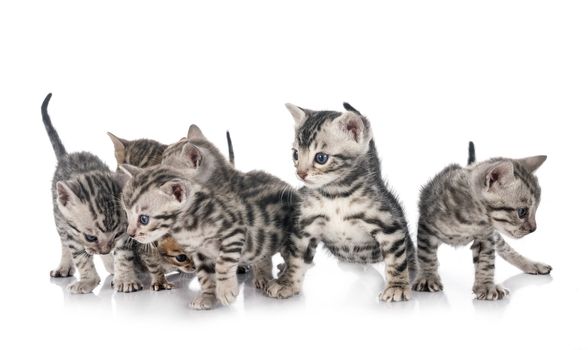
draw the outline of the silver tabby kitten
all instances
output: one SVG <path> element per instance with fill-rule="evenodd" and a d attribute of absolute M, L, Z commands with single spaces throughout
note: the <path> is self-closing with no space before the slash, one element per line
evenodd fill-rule
<path fill-rule="evenodd" d="M 283 231 L 269 231 L 270 223 L 266 229 L 254 230 L 248 228 L 248 223 L 254 213 L 238 197 L 214 192 L 192 180 L 194 169 L 177 169 L 161 165 L 144 169 L 123 165 L 131 178 L 123 192 L 123 204 L 129 218 L 128 232 L 135 239 L 144 244 L 156 241 L 169 234 L 191 255 L 196 266 L 196 273 L 201 285 L 201 293 L 189 305 L 196 309 L 210 309 L 219 302 L 225 305 L 234 301 L 238 294 L 238 285 L 236 271 L 239 264 L 252 264 L 258 284 L 265 283 L 266 276 L 271 273 L 271 256 L 279 250 L 285 239 Z"/>
<path fill-rule="evenodd" d="M 298 176 L 307 185 L 300 190 L 302 201 L 300 209 L 299 228 L 292 237 L 285 269 L 277 280 L 272 281 L 267 289 L 270 296 L 282 298 L 289 297 L 300 292 L 306 270 L 311 266 L 318 243 L 322 242 L 331 253 L 342 261 L 358 263 L 375 263 L 384 261 L 386 266 L 386 285 L 380 296 L 381 301 L 401 301 L 410 299 L 409 270 L 415 271 L 414 247 L 409 235 L 402 208 L 381 177 L 380 166 L 369 121 L 349 104 L 344 103 L 345 112 L 323 111 L 313 111 L 286 104 L 295 121 L 295 138 L 293 146 L 293 156 Z"/>
<path fill-rule="evenodd" d="M 538 156 L 520 159 L 495 158 L 484 162 L 475 163 L 474 143 L 470 143 L 470 151 L 468 166 L 464 168 L 458 165 L 450 165 L 433 178 L 422 190 L 419 207 L 420 213 L 417 240 L 417 253 L 419 265 L 419 274 L 413 286 L 414 290 L 435 292 L 443 289 L 438 270 L 437 248 L 442 243 L 459 246 L 473 242 L 471 247 L 475 269 L 475 279 L 473 291 L 477 299 L 488 300 L 498 300 L 508 295 L 508 290 L 494 283 L 495 256 L 496 252 L 507 261 L 525 272 L 533 274 L 548 274 L 551 270 L 550 266 L 532 261 L 520 255 L 505 242 L 500 234 L 505 234 L 513 238 L 520 238 L 535 231 L 537 226 L 535 216 L 540 200 L 541 191 L 537 178 L 532 174 L 546 161 L 546 156 Z"/>
<path fill-rule="evenodd" d="M 48 94 L 42 105 L 43 121 L 58 161 L 53 180 L 53 198 L 55 223 L 62 242 L 62 256 L 58 267 L 50 273 L 52 277 L 69 277 L 74 273 L 74 264 L 80 275 L 80 280 L 69 285 L 67 289 L 73 293 L 89 293 L 101 282 L 94 265 L 92 255 L 101 254 L 110 273 L 114 273 L 113 286 L 120 292 L 131 292 L 141 289 L 142 285 L 136 275 L 135 270 L 137 264 L 154 265 L 149 259 L 139 259 L 136 247 L 126 233 L 127 223 L 126 216 L 119 201 L 124 180 L 120 174 L 112 173 L 108 167 L 96 156 L 87 152 L 67 153 L 58 135 L 51 122 L 47 109 L 52 95 Z M 152 275 L 152 289 L 167 289 L 168 285 L 163 275 Z"/>
<path fill-rule="evenodd" d="M 249 232 L 254 232 L 263 240 L 268 239 L 274 241 L 275 245 L 283 247 L 286 238 L 292 235 L 296 228 L 297 214 L 297 207 L 300 201 L 298 193 L 287 183 L 272 175 L 262 171 L 241 172 L 230 165 L 216 147 L 206 138 L 197 126 L 193 125 L 189 129 L 187 138 L 167 148 L 163 155 L 162 164 L 178 168 L 192 169 L 192 179 L 218 194 L 238 197 L 244 205 L 246 224 Z M 264 290 L 268 281 L 272 279 L 272 265 L 271 256 L 267 256 L 264 264 L 253 265 L 253 270 L 256 287 Z"/>

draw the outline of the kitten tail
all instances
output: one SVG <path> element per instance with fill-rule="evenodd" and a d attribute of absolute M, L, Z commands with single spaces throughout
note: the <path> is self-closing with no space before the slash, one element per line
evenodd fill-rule
<path fill-rule="evenodd" d="M 467 165 L 470 165 L 476 162 L 475 147 L 473 142 L 471 141 L 469 142 L 468 155 L 468 160 Z"/>
<path fill-rule="evenodd" d="M 234 167 L 235 164 L 234 159 L 234 154 L 232 142 L 231 137 L 229 131 L 226 132 L 226 137 L 228 146 L 229 158 L 230 164 Z"/>
<path fill-rule="evenodd" d="M 52 95 L 53 94 L 49 93 L 44 100 L 41 107 L 42 115 L 43 122 L 48 135 L 52 145 L 53 149 L 58 160 L 64 157 L 67 153 L 63 145 L 57 132 L 53 126 L 48 113 L 47 108 Z"/>

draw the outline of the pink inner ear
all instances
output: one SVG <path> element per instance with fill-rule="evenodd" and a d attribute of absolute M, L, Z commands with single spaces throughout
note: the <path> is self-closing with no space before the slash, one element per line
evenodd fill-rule
<path fill-rule="evenodd" d="M 360 126 L 356 120 L 350 120 L 347 122 L 346 129 L 347 131 L 352 133 L 354 138 L 356 142 L 358 142 Z"/>
<path fill-rule="evenodd" d="M 66 206 L 68 201 L 70 200 L 70 197 L 68 193 L 62 185 L 60 184 L 57 189 L 57 196 L 60 203 L 64 206 Z"/>
<path fill-rule="evenodd" d="M 183 190 L 182 186 L 178 184 L 174 184 L 173 186 L 172 184 L 172 193 L 178 202 L 181 202 L 184 190 L 183 192 Z"/>

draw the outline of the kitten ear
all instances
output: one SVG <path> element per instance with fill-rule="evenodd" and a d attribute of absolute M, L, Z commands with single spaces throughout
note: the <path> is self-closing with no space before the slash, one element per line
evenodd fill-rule
<path fill-rule="evenodd" d="M 307 116 L 306 111 L 303 109 L 297 106 L 290 103 L 286 103 L 285 105 L 286 107 L 292 115 L 295 121 L 295 125 L 299 125 L 303 123 Z"/>
<path fill-rule="evenodd" d="M 340 130 L 344 132 L 347 135 L 356 142 L 360 142 L 368 135 L 369 131 L 367 127 L 367 119 L 363 118 L 359 115 L 354 112 L 349 113 L 345 113 L 340 117 L 337 120 Z"/>
<path fill-rule="evenodd" d="M 133 176 L 130 172 L 120 166 L 119 166 L 113 175 L 114 181 L 122 188 L 124 188 L 127 182 L 131 180 Z"/>
<path fill-rule="evenodd" d="M 142 170 L 141 168 L 128 164 L 123 164 L 119 165 L 118 168 L 116 168 L 125 174 L 130 178 L 134 177 L 139 174 Z"/>
<path fill-rule="evenodd" d="M 159 189 L 169 196 L 173 197 L 178 203 L 182 203 L 186 201 L 188 194 L 188 186 L 183 181 L 179 180 L 173 180 L 167 182 L 159 188 Z"/>
<path fill-rule="evenodd" d="M 488 170 L 485 177 L 485 182 L 486 190 L 490 191 L 498 186 L 503 186 L 513 181 L 514 179 L 514 169 L 513 164 L 509 161 L 504 161 L 495 165 Z"/>
<path fill-rule="evenodd" d="M 73 201 L 79 201 L 78 197 L 68 185 L 65 181 L 57 181 L 56 186 L 57 200 L 62 206 L 67 207 L 71 205 Z"/>
<path fill-rule="evenodd" d="M 199 127 L 193 124 L 189 127 L 188 135 L 187 133 L 187 139 L 190 140 L 206 140 L 206 138 L 203 134 Z"/>
<path fill-rule="evenodd" d="M 350 103 L 345 102 L 343 104 L 344 109 L 350 112 L 357 113 L 355 114 L 362 115 L 358 110 L 353 107 L 349 104 Z"/>
<path fill-rule="evenodd" d="M 126 148 L 128 145 L 129 141 L 119 138 L 113 134 L 109 132 L 107 132 L 107 134 L 110 138 L 113 143 L 115 150 L 115 157 L 117 161 L 118 164 L 122 164 L 125 162 L 125 158 Z"/>
<path fill-rule="evenodd" d="M 189 167 L 193 168 L 197 168 L 199 167 L 201 163 L 203 158 L 200 149 L 196 146 L 188 142 L 183 146 L 181 155 L 188 163 Z"/>
<path fill-rule="evenodd" d="M 530 172 L 534 172 L 544 163 L 548 156 L 542 155 L 538 156 L 536 156 L 519 159 L 516 160 L 522 165 Z"/>

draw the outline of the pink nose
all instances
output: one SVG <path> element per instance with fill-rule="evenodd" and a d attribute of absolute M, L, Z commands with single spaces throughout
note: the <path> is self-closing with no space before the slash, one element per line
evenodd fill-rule
<path fill-rule="evenodd" d="M 297 173 L 299 177 L 303 180 L 307 177 L 308 173 L 303 171 L 298 171 Z"/>
<path fill-rule="evenodd" d="M 131 229 L 128 229 L 128 232 L 127 232 L 130 237 L 135 237 L 136 235 L 137 229 L 135 228 Z"/>

